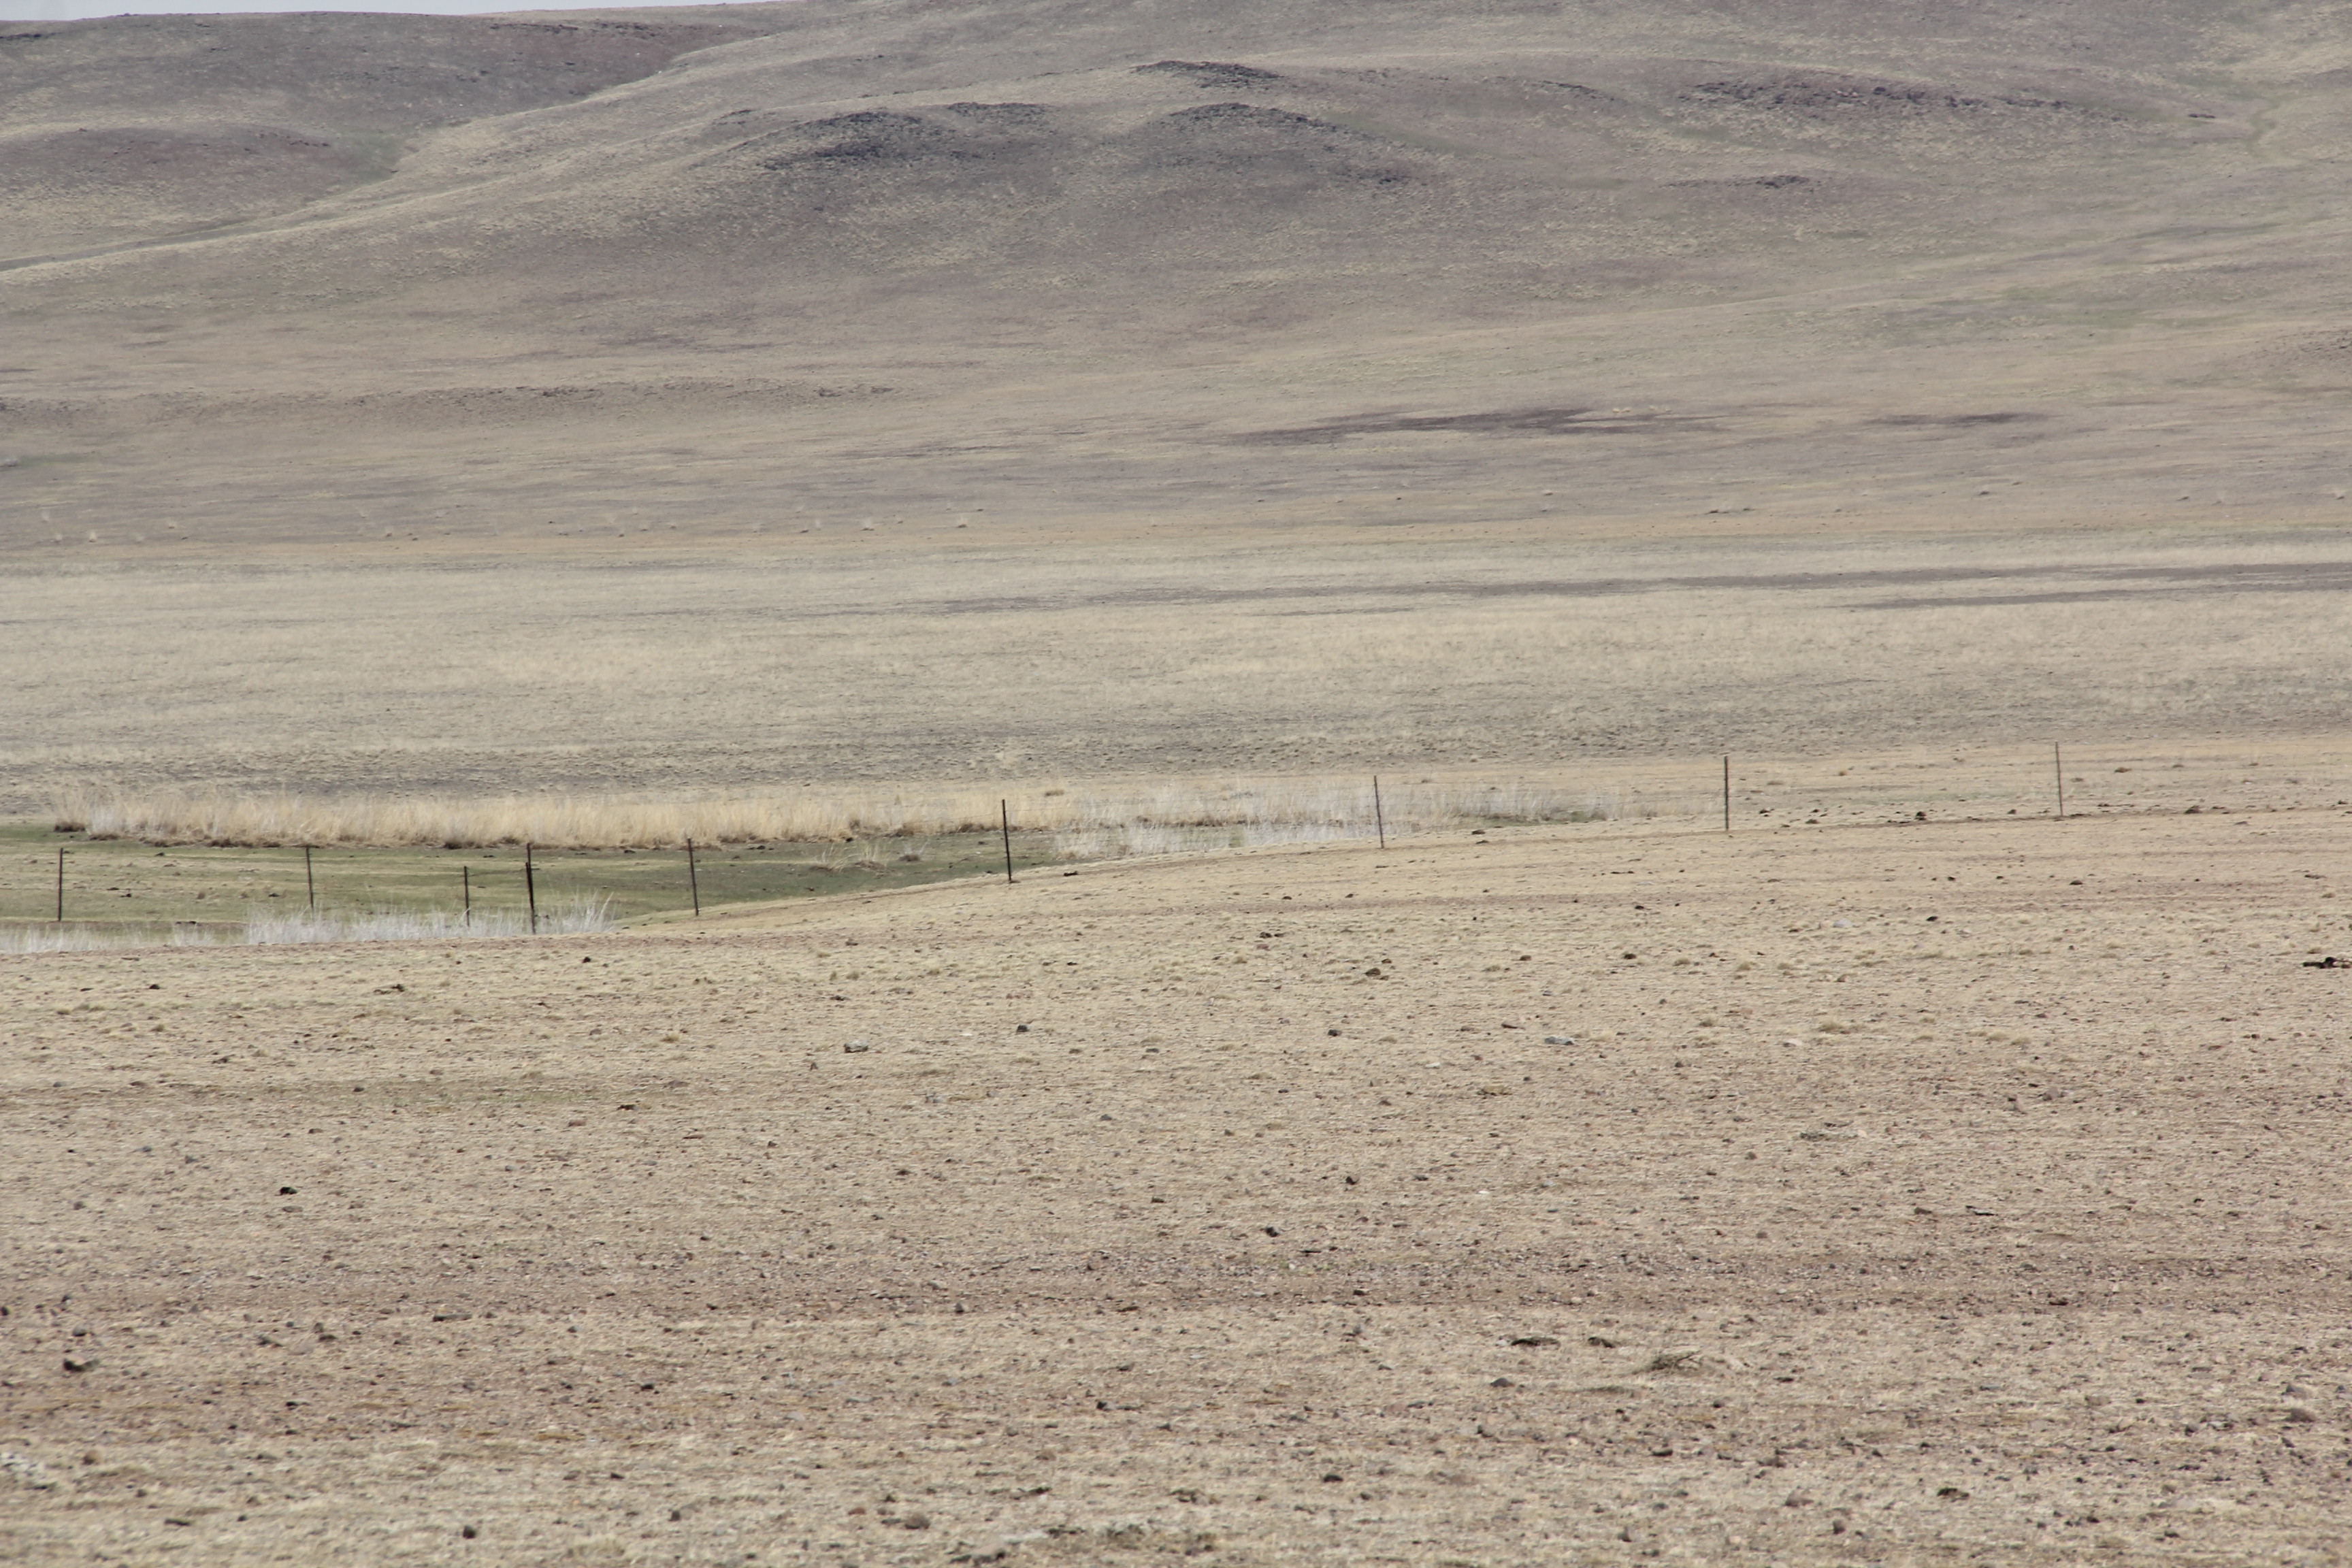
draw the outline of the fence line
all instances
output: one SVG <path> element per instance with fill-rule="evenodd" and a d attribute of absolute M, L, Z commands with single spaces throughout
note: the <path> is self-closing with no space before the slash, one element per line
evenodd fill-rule
<path fill-rule="evenodd" d="M 1234 781 L 1214 790 L 1195 784 L 1001 795 L 976 825 L 968 813 L 896 802 L 895 812 L 868 833 L 820 841 L 779 839 L 730 845 L 687 836 L 677 864 L 625 845 L 597 852 L 597 865 L 582 866 L 580 849 L 543 858 L 544 843 L 526 838 L 513 872 L 470 858 L 455 867 L 456 911 L 444 910 L 428 889 L 421 908 L 382 895 L 373 882 L 340 889 L 337 861 L 368 857 L 386 885 L 415 887 L 415 873 L 352 847 L 328 858 L 301 843 L 300 913 L 256 913 L 238 922 L 90 919 L 77 867 L 117 864 L 93 844 L 79 855 L 58 847 L 46 933 L 0 927 L 0 953 L 161 942 L 208 945 L 578 934 L 608 929 L 632 914 L 826 892 L 829 879 L 854 872 L 911 882 L 1000 868 L 1010 881 L 1019 866 L 1213 852 L 1291 844 L 1392 840 L 1480 823 L 1605 821 L 1628 816 L 1719 817 L 1723 832 L 1873 816 L 1900 799 L 1899 820 L 1928 820 L 1916 803 L 1967 810 L 1968 800 L 1994 797 L 2047 819 L 2051 796 L 2033 800 L 2013 752 L 1969 759 L 1883 756 L 1841 767 L 1830 761 L 1710 759 L 1709 778 L 1690 767 L 1680 797 L 1659 792 L 1654 773 L 1632 807 L 1622 794 L 1532 784 L 1395 783 L 1391 778 Z M 92 816 L 91 839 L 176 820 L 167 801 Z M 2045 758 L 2062 821 L 2072 805 L 2063 745 L 2053 742 Z M 299 797 L 282 797 L 235 819 L 250 827 Z M 2093 784 L 2099 812 L 2131 786 Z M 909 823 L 961 821 L 954 830 L 918 835 Z M 2258 760 L 2216 756 L 2216 766 L 2259 767 Z M 2163 763 L 2136 755 L 2140 767 L 2148 773 Z M 2130 774 L 2130 765 L 2092 770 Z M 68 906 L 85 917 L 68 926 Z"/>

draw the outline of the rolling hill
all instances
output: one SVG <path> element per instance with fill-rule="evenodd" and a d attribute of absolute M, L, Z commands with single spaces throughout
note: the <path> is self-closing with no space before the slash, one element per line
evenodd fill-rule
<path fill-rule="evenodd" d="M 2351 47 L 2323 5 L 1921 4 L 1221 4 L 810 3 L 460 19 L 361 15 L 114 19 L 0 31 L 9 360 L 0 382 L 0 544 L 32 551 L 170 524 L 216 542 L 590 531 L 635 516 L 727 534 L 806 515 L 1349 525 L 1339 492 L 1405 490 L 1423 519 L 1536 527 L 1931 511 L 2046 522 L 2332 515 L 2352 347 L 2339 304 Z"/>

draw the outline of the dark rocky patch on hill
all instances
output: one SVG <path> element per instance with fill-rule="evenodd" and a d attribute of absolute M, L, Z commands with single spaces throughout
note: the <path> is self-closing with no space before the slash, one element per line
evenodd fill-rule
<path fill-rule="evenodd" d="M 1935 84 L 1811 74 L 1788 74 L 1745 79 L 1736 79 L 1699 82 L 1686 95 L 1696 100 L 1736 103 L 1744 107 L 1817 117 L 1857 115 L 1912 119 L 1930 114 L 1979 115 L 2002 110 L 2095 111 L 2060 99 L 2000 94 L 1979 95 Z"/>
<path fill-rule="evenodd" d="M 938 160 L 981 162 L 1033 146 L 1047 130 L 1050 112 L 1039 105 L 959 103 L 940 110 L 909 113 L 882 110 L 860 110 L 810 121 L 759 139 L 761 167 L 779 172 L 813 164 L 905 165 Z"/>
<path fill-rule="evenodd" d="M 1334 122 L 1270 106 L 1224 102 L 1171 112 L 1127 134 L 1120 142 L 1138 165 L 1136 173 L 1162 178 L 1187 174 L 1222 182 L 1195 196 L 1219 190 L 1245 200 L 1260 196 L 1267 182 L 1296 186 L 1319 186 L 1328 183 L 1377 187 L 1403 182 L 1417 172 L 1394 142 Z M 1230 178 L 1245 182 L 1239 187 L 1221 184 Z"/>
<path fill-rule="evenodd" d="M 1277 73 L 1237 63 L 1164 60 L 1134 68 L 1138 76 L 1170 76 L 1198 87 L 1229 90 L 1274 86 L 1285 79 Z"/>
<path fill-rule="evenodd" d="M 1441 415 L 1370 414 L 1327 420 L 1312 426 L 1247 432 L 1233 438 L 1244 444 L 1279 446 L 1329 445 L 1353 436 L 1458 433 L 1530 436 L 1663 435 L 1690 428 L 1697 422 L 1687 416 L 1579 407 L 1535 407 Z"/>

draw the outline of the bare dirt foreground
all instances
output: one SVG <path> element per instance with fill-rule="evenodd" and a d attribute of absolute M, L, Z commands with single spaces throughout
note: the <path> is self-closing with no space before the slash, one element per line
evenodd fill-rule
<path fill-rule="evenodd" d="M 1244 1563 L 1990 1562 L 2335 1563 L 2345 1560 L 2347 1394 L 2345 973 L 2308 963 L 2350 947 L 2336 888 L 2346 814 L 2328 808 L 1708 833 L 1656 824 L 1570 827 L 1040 873 L 580 941 L 37 956 L 5 964 L 6 1300 L 0 1557 L 15 1562 Z"/>

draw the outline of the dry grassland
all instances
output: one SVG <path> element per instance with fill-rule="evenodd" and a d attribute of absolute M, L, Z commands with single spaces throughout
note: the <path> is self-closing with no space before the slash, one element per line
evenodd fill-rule
<path fill-rule="evenodd" d="M 815 546 L 787 555 L 299 563 L 18 570 L 9 583 L 17 635 L 0 641 L 0 677 L 15 693 L 0 730 L 0 804 L 19 814 L 51 809 L 77 785 L 136 793 L 498 797 L 523 793 L 669 803 L 810 794 L 827 810 L 874 792 L 919 800 L 970 790 L 991 816 L 999 782 L 1134 790 L 1247 775 L 1391 773 L 1491 784 L 1526 774 L 1574 794 L 1591 763 L 1738 752 L 1805 756 L 2085 741 L 2317 733 L 2336 722 L 2352 661 L 2343 541 L 2318 529 L 2231 540 L 2129 532 L 1958 534 L 1940 542 L 1854 529 L 1835 539 L 1591 541 L 1571 548 L 1534 535 L 1129 544 L 1084 539 L 1006 551 L 929 544 Z"/>
<path fill-rule="evenodd" d="M 676 1563 L 1217 1563 L 2339 1562 L 2352 1440 L 2341 1129 L 2348 1090 L 2340 973 L 2343 807 L 2187 813 L 2152 784 L 2135 816 L 1709 832 L 1625 822 L 1120 865 L 533 943 L 49 955 L 7 965 L 8 1366 L 0 1426 L 16 1485 L 5 1548 L 16 1561 Z M 2340 788 L 2342 765 L 2308 754 L 2300 787 Z"/>
<path fill-rule="evenodd" d="M 856 790 L 686 803 L 533 795 L 494 801 L 366 795 L 334 798 L 159 795 L 70 790 L 57 803 L 55 830 L 158 843 L 414 846 L 536 845 L 676 848 L 679 846 L 924 837 L 1003 829 L 1017 797 L 1023 829 L 1052 833 L 1076 855 L 1082 845 L 1119 853 L 1139 838 L 1232 828 L 1255 842 L 1377 835 L 1387 823 L 1402 834 L 1475 820 L 1577 821 L 1614 814 L 1609 797 L 1528 784 L 1480 785 L 1392 778 L 1384 792 L 1370 778 L 1249 779 L 1087 788 L 1034 785 L 929 793 Z M 1223 847 L 1223 832 L 1211 831 L 1202 847 Z"/>

